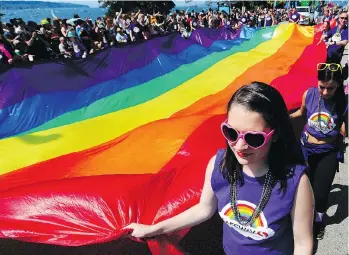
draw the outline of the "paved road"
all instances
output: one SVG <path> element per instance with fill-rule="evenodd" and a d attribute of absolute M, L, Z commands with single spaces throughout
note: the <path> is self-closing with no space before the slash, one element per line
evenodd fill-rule
<path fill-rule="evenodd" d="M 348 154 L 346 154 L 346 160 L 345 164 L 341 164 L 339 172 L 336 176 L 329 198 L 329 208 L 327 212 L 327 216 L 326 221 L 328 225 L 326 228 L 325 236 L 323 240 L 319 241 L 316 254 L 319 255 L 348 255 L 348 197 Z"/>

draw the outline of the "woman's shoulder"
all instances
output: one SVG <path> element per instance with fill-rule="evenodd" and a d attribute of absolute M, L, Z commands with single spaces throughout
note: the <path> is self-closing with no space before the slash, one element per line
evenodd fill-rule
<path fill-rule="evenodd" d="M 222 170 L 221 169 L 221 164 L 225 154 L 226 149 L 219 149 L 217 152 L 211 159 L 208 166 L 208 171 L 210 171 L 211 179 L 211 185 L 214 192 L 215 190 L 215 192 L 224 186 L 227 185 L 227 181 L 224 179 Z"/>
<path fill-rule="evenodd" d="M 316 87 L 313 87 L 309 88 L 309 89 L 305 91 L 303 96 L 304 96 L 306 101 L 310 100 L 315 94 L 316 96 L 316 94 L 318 90 Z"/>
<path fill-rule="evenodd" d="M 221 163 L 223 159 L 225 153 L 225 149 L 220 149 L 215 153 L 217 154 L 213 155 L 209 162 L 209 163 L 214 165 L 214 168 L 217 168 Z"/>
<path fill-rule="evenodd" d="M 316 87 L 313 87 L 309 88 L 309 89 L 305 91 L 306 95 L 310 95 L 314 94 L 317 90 L 317 88 Z"/>
<path fill-rule="evenodd" d="M 218 157 L 223 157 L 226 151 L 225 147 L 224 150 L 222 147 L 220 150 L 219 148 L 215 156 Z"/>

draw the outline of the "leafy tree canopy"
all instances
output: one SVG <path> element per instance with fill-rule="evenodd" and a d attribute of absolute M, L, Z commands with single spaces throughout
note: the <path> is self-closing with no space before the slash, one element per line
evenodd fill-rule
<path fill-rule="evenodd" d="M 156 12 L 160 11 L 159 12 L 168 14 L 169 13 L 171 9 L 175 7 L 175 5 L 173 1 L 105 1 L 99 0 L 100 5 L 103 7 L 108 9 L 107 13 L 105 14 L 110 15 L 115 14 L 115 12 L 119 12 L 122 7 L 122 9 L 123 13 L 132 12 L 136 12 L 140 9 L 145 12 L 151 14 L 155 11 Z"/>

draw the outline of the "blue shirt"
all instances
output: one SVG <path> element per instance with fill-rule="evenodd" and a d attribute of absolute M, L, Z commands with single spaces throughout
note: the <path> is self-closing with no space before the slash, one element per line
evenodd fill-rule
<path fill-rule="evenodd" d="M 329 31 L 327 34 L 328 41 L 331 37 L 332 41 L 336 41 L 338 43 L 339 41 L 348 40 L 348 28 L 346 25 L 344 28 L 340 28 L 337 26 Z M 343 55 L 344 49 L 345 48 L 344 46 L 336 45 L 329 45 L 328 50 L 327 48 L 327 53 L 329 57 L 334 57 L 338 59 L 341 59 Z M 340 37 L 335 36 L 337 32 L 338 29 L 338 34 L 340 34 Z"/>
<path fill-rule="evenodd" d="M 296 12 L 297 13 L 292 13 L 290 17 L 290 19 L 294 21 L 294 22 L 298 22 L 300 18 L 300 14 Z"/>

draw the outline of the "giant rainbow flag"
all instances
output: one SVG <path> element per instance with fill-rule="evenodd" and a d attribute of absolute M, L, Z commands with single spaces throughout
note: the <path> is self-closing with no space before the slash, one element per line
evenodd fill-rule
<path fill-rule="evenodd" d="M 0 74 L 0 237 L 32 242 L 71 246 L 78 246 L 109 241 L 122 237 L 126 232 L 120 229 L 132 222 L 148 224 L 155 223 L 182 212 L 199 201 L 206 165 L 217 150 L 225 145 L 219 127 L 224 118 L 226 104 L 233 93 L 241 86 L 255 80 L 264 82 L 278 89 L 282 94 L 290 110 L 300 106 L 302 94 L 308 88 L 316 85 L 316 63 L 324 60 L 327 54 L 324 45 L 317 46 L 318 38 L 313 27 L 303 27 L 292 24 L 283 24 L 265 29 L 243 28 L 235 33 L 224 30 L 201 29 L 196 31 L 186 40 L 177 35 L 162 37 L 137 45 L 109 49 L 83 60 L 51 61 L 24 68 L 13 68 Z M 161 253 L 156 241 L 149 241 L 153 254 Z M 187 231 L 172 234 L 183 236 Z"/>

